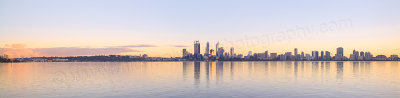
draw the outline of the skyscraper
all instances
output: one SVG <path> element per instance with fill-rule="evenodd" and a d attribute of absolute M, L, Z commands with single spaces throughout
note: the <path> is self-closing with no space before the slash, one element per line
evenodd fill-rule
<path fill-rule="evenodd" d="M 211 49 L 209 53 L 211 54 L 209 55 L 213 55 L 215 51 L 212 49 Z"/>
<path fill-rule="evenodd" d="M 312 60 L 319 60 L 319 51 L 312 51 Z"/>
<path fill-rule="evenodd" d="M 218 56 L 218 53 L 219 49 L 218 51 L 219 46 L 219 42 L 217 42 L 215 50 L 216 56 Z"/>
<path fill-rule="evenodd" d="M 360 53 L 360 56 L 364 57 L 364 52 L 362 50 Z"/>
<path fill-rule="evenodd" d="M 230 49 L 230 55 L 233 56 L 234 56 L 234 48 L 232 46 Z"/>
<path fill-rule="evenodd" d="M 272 53 L 270 54 L 271 60 L 276 60 L 277 56 L 278 56 L 277 53 Z"/>
<path fill-rule="evenodd" d="M 294 55 L 295 57 L 298 53 L 298 49 L 296 47 L 294 50 Z"/>
<path fill-rule="evenodd" d="M 200 55 L 200 45 L 199 41 L 195 41 L 194 44 L 194 54 L 195 56 Z"/>
<path fill-rule="evenodd" d="M 335 55 L 335 60 L 343 60 L 344 59 L 343 56 L 344 56 L 343 53 L 344 55 L 343 48 L 342 47 L 338 47 L 337 50 L 336 57 Z"/>
<path fill-rule="evenodd" d="M 359 60 L 364 60 L 365 56 L 363 51 L 360 52 Z"/>
<path fill-rule="evenodd" d="M 187 56 L 187 52 L 185 48 L 182 50 L 182 57 L 186 57 Z"/>
<path fill-rule="evenodd" d="M 264 56 L 266 58 L 268 58 L 269 54 L 269 52 L 267 51 L 265 51 Z"/>
<path fill-rule="evenodd" d="M 324 53 L 324 51 L 321 51 L 320 61 L 321 60 L 325 60 Z"/>
<path fill-rule="evenodd" d="M 207 42 L 206 45 L 205 54 L 206 56 L 210 55 L 209 50 L 210 52 L 209 47 L 209 42 Z"/>
<path fill-rule="evenodd" d="M 357 60 L 359 59 L 359 52 L 355 50 L 353 50 L 353 56 L 354 58 L 352 59 Z"/>
<path fill-rule="evenodd" d="M 225 52 L 223 48 L 224 47 L 221 47 L 219 48 L 217 53 L 219 58 L 223 58 Z"/>
<path fill-rule="evenodd" d="M 327 61 L 331 60 L 331 55 L 329 51 L 325 51 L 325 60 L 329 60 Z"/>

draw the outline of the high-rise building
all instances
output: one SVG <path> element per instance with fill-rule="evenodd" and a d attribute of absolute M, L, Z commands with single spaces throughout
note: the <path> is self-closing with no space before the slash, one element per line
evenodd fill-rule
<path fill-rule="evenodd" d="M 355 51 L 354 55 L 356 60 L 359 60 L 359 52 L 357 51 Z"/>
<path fill-rule="evenodd" d="M 365 57 L 365 55 L 363 51 L 360 52 L 359 60 L 363 61 Z"/>
<path fill-rule="evenodd" d="M 219 42 L 217 42 L 215 50 L 216 54 L 217 57 L 218 55 L 218 53 L 219 49 L 218 51 L 219 46 Z"/>
<path fill-rule="evenodd" d="M 351 60 L 360 60 L 359 53 L 358 51 L 354 50 L 353 49 L 353 53 L 349 56 L 351 56 L 350 59 Z"/>
<path fill-rule="evenodd" d="M 268 58 L 269 54 L 268 51 L 265 51 L 264 54 L 265 58 Z"/>
<path fill-rule="evenodd" d="M 300 60 L 303 60 L 305 57 L 305 55 L 303 51 L 302 50 Z"/>
<path fill-rule="evenodd" d="M 209 42 L 207 42 L 206 45 L 205 54 L 206 56 L 210 55 L 209 50 L 210 52 L 209 46 Z"/>
<path fill-rule="evenodd" d="M 288 57 L 286 56 L 288 55 L 284 55 L 282 54 L 280 55 L 279 56 L 279 60 L 284 61 L 286 61 Z"/>
<path fill-rule="evenodd" d="M 187 52 L 185 48 L 182 50 L 182 57 L 186 57 L 187 56 Z"/>
<path fill-rule="evenodd" d="M 364 57 L 364 52 L 362 50 L 360 53 L 360 56 Z"/>
<path fill-rule="evenodd" d="M 306 54 L 305 59 L 306 60 L 311 61 L 312 60 L 312 56 L 309 55 L 311 54 Z"/>
<path fill-rule="evenodd" d="M 195 56 L 200 55 L 200 45 L 199 41 L 195 41 L 194 44 L 194 54 Z"/>
<path fill-rule="evenodd" d="M 343 53 L 344 54 L 343 48 L 342 47 L 338 47 L 337 50 L 336 57 L 335 55 L 335 60 L 343 60 L 344 59 L 343 55 L 344 57 Z"/>
<path fill-rule="evenodd" d="M 298 53 L 298 49 L 296 47 L 294 50 L 294 55 L 296 56 Z"/>
<path fill-rule="evenodd" d="M 390 60 L 395 61 L 399 60 L 399 56 L 397 55 L 392 55 L 388 58 L 390 58 Z"/>
<path fill-rule="evenodd" d="M 327 61 L 331 60 L 331 55 L 329 51 L 325 51 L 325 60 L 329 60 Z"/>
<path fill-rule="evenodd" d="M 218 50 L 217 55 L 218 53 L 218 57 L 222 58 L 223 57 L 225 52 L 223 47 L 220 47 Z"/>
<path fill-rule="evenodd" d="M 278 56 L 277 53 L 271 53 L 270 56 L 271 60 L 276 60 L 277 56 Z"/>
<path fill-rule="evenodd" d="M 319 51 L 312 51 L 312 60 L 319 60 Z"/>
<path fill-rule="evenodd" d="M 325 60 L 324 53 L 324 51 L 321 51 L 320 61 L 321 60 Z"/>
<path fill-rule="evenodd" d="M 286 59 L 284 60 L 293 60 L 292 52 L 286 52 L 285 55 Z"/>
<path fill-rule="evenodd" d="M 364 56 L 364 60 L 370 61 L 371 59 L 372 61 L 373 55 L 369 52 L 365 52 Z"/>
<path fill-rule="evenodd" d="M 234 48 L 232 46 L 230 49 L 230 55 L 233 56 L 234 56 Z"/>
<path fill-rule="evenodd" d="M 211 54 L 209 55 L 213 55 L 215 51 L 212 49 L 211 49 L 209 53 Z"/>

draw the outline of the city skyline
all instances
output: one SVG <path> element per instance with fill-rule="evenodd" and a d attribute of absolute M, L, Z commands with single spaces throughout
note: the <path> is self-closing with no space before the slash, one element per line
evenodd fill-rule
<path fill-rule="evenodd" d="M 131 54 L 121 54 L 109 52 L 105 52 L 103 51 L 108 51 L 110 49 L 115 49 L 118 51 L 134 51 L 136 50 L 131 50 L 128 48 L 120 48 L 123 50 L 118 50 L 118 48 L 86 48 L 89 50 L 85 50 L 85 48 L 73 47 L 57 47 L 53 50 L 50 48 L 36 49 L 36 50 L 43 51 L 48 51 L 52 52 L 56 54 L 63 54 L 61 55 L 39 55 L 33 51 L 35 51 L 35 49 L 23 48 L 26 47 L 22 44 L 16 44 L 8 45 L 7 43 L 6 48 L 1 48 L 3 53 L 2 55 L 6 54 L 8 57 L 12 58 L 16 58 L 37 57 L 43 57 L 41 56 L 49 57 L 58 56 L 62 57 L 73 56 L 85 56 L 106 55 L 133 55 Z M 286 53 L 288 49 L 281 49 L 281 51 L 270 51 L 275 49 L 261 51 L 247 50 L 236 50 L 236 46 L 234 51 L 245 51 L 243 52 L 236 52 L 234 53 L 246 55 L 250 52 L 255 53 L 260 53 L 266 51 L 268 51 L 279 54 L 284 54 Z M 181 57 L 181 50 L 182 48 L 186 49 L 189 53 L 193 53 L 195 52 L 190 50 L 196 50 L 195 48 L 191 48 L 187 45 L 183 46 L 178 46 L 174 48 L 180 48 L 179 51 L 178 56 L 151 56 L 154 57 Z M 9 55 L 7 49 L 16 49 L 16 52 L 28 52 L 33 55 L 29 56 L 23 55 L 20 57 L 13 57 L 13 54 Z M 344 49 L 343 52 L 343 56 L 350 57 L 350 55 L 354 53 L 354 50 L 357 50 L 357 52 L 362 52 L 360 51 L 374 53 L 367 50 L 369 49 Z M 210 43 L 211 42 L 207 41 L 207 45 L 202 47 L 201 46 L 201 41 L 197 40 L 193 43 L 198 44 L 198 53 L 203 55 L 206 53 L 207 47 Z M 83 51 L 79 53 L 87 52 L 87 55 L 74 55 L 74 53 L 70 54 L 64 53 L 65 51 L 62 49 L 69 49 L 67 48 L 75 49 L 75 51 L 78 50 L 83 50 Z M 328 52 L 337 51 L 336 47 L 335 49 L 319 50 L 313 49 L 315 50 L 311 50 L 303 51 L 305 50 L 296 51 L 299 53 L 297 54 L 303 53 L 307 53 L 311 54 L 315 51 L 317 52 L 321 51 Z M 129 46 L 115 46 L 118 47 L 142 47 L 146 48 L 151 47 L 157 47 L 159 46 L 145 45 L 131 45 Z M 217 53 L 218 49 L 219 48 L 213 48 L 208 46 L 208 51 L 213 50 L 215 55 Z M 215 47 L 219 47 L 222 48 L 225 46 L 220 45 L 220 41 L 216 41 Z M 224 52 L 229 53 L 230 53 L 232 47 L 226 47 Z M 388 56 L 393 55 L 399 55 L 399 53 L 395 53 L 393 54 L 379 54 L 382 55 Z M 294 54 L 295 54 L 296 50 L 297 49 L 298 50 L 300 48 L 293 48 L 291 49 L 296 49 L 293 51 L 288 51 Z M 141 54 L 133 54 L 136 55 L 142 55 L 144 54 L 149 55 L 144 52 L 139 53 Z M 61 50 L 60 53 L 56 53 L 59 52 L 56 50 Z M 90 51 L 90 49 L 94 50 L 96 51 Z M 91 53 L 96 53 L 94 54 L 89 54 Z M 175 46 L 171 46 L 169 47 L 173 47 Z M 379 53 L 375 53 L 373 54 L 377 54 Z M 197 46 L 196 44 L 195 47 Z"/>
<path fill-rule="evenodd" d="M 182 47 L 193 50 L 190 44 L 194 40 L 200 40 L 202 45 L 206 45 L 204 41 L 208 41 L 213 44 L 219 41 L 224 43 L 225 50 L 229 52 L 229 47 L 235 47 L 235 52 L 245 54 L 250 50 L 254 52 L 262 52 L 266 50 L 275 51 L 280 54 L 298 47 L 306 52 L 325 50 L 332 51 L 339 46 L 347 48 L 345 55 L 352 53 L 352 49 L 367 51 L 376 54 L 392 55 L 400 53 L 399 39 L 400 23 L 400 12 L 398 7 L 399 1 L 393 0 L 350 1 L 346 0 L 332 1 L 324 1 L 312 0 L 308 3 L 297 1 L 288 2 L 282 1 L 234 1 L 228 0 L 195 2 L 197 1 L 176 1 L 172 0 L 167 2 L 139 1 L 130 1 L 118 0 L 113 2 L 88 0 L 84 1 L 65 1 L 61 0 L 53 1 L 40 0 L 32 1 L 16 1 L 8 0 L 0 2 L 0 22 L 0 47 L 13 57 L 50 56 L 107 55 L 111 54 L 134 55 L 146 54 L 157 57 L 180 57 Z M 77 52 L 75 51 L 93 51 L 91 52 Z M 204 46 L 199 51 L 204 52 Z M 212 44 L 211 48 L 216 47 Z"/>
<path fill-rule="evenodd" d="M 209 42 L 207 40 L 207 46 L 205 47 L 205 51 L 203 55 L 200 51 L 200 41 L 196 40 L 194 43 L 194 53 L 192 53 L 185 48 L 182 49 L 182 59 L 195 60 L 195 61 L 212 60 L 256 60 L 279 61 L 372 61 L 391 60 L 396 61 L 400 60 L 397 54 L 386 55 L 380 54 L 375 55 L 369 51 L 361 51 L 354 49 L 352 51 L 347 57 L 345 54 L 345 49 L 342 47 L 337 47 L 335 52 L 331 55 L 331 51 L 324 50 L 318 51 L 315 50 L 310 53 L 305 52 L 300 50 L 302 54 L 299 54 L 299 49 L 295 47 L 293 51 L 287 51 L 284 53 L 277 53 L 272 51 L 266 50 L 263 52 L 254 52 L 250 50 L 247 55 L 245 54 L 238 54 L 234 53 L 234 47 L 231 47 L 229 51 L 224 50 L 223 46 L 220 46 L 219 40 L 216 44 L 215 50 L 215 54 L 213 49 L 210 50 L 209 46 Z"/>
<path fill-rule="evenodd" d="M 29 97 L 37 98 L 56 97 L 81 98 L 100 98 L 104 97 L 117 98 L 223 98 L 227 97 L 250 98 L 276 98 L 285 97 L 316 98 L 331 97 L 348 98 L 357 97 L 400 98 L 400 44 L 400 0 L 0 0 L 0 98 Z"/>

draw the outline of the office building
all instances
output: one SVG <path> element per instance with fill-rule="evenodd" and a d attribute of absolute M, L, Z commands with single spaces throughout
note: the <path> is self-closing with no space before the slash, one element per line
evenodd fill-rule
<path fill-rule="evenodd" d="M 195 41 L 194 44 L 194 54 L 195 56 L 200 55 L 200 45 L 199 41 Z"/>
<path fill-rule="evenodd" d="M 230 55 L 233 56 L 234 56 L 234 48 L 232 46 L 230 49 Z"/>
<path fill-rule="evenodd" d="M 218 51 L 219 47 L 219 42 L 217 42 L 215 50 L 216 54 L 217 57 L 218 55 L 219 51 L 218 53 L 219 49 Z"/>
<path fill-rule="evenodd" d="M 325 51 L 325 60 L 330 61 L 328 60 L 332 60 L 331 57 L 331 55 L 329 51 Z"/>
<path fill-rule="evenodd" d="M 276 60 L 277 56 L 278 56 L 277 53 L 270 53 L 270 56 L 271 60 Z"/>
<path fill-rule="evenodd" d="M 185 48 L 182 50 L 182 56 L 183 58 L 187 56 L 187 52 Z"/>
<path fill-rule="evenodd" d="M 317 61 L 315 60 L 319 60 L 319 51 L 312 51 L 312 60 Z"/>
<path fill-rule="evenodd" d="M 210 55 L 209 50 L 210 52 L 209 46 L 209 42 L 206 43 L 205 56 L 209 56 Z"/>
<path fill-rule="evenodd" d="M 324 51 L 321 51 L 320 61 L 321 59 L 322 61 L 325 60 L 324 53 Z"/>
<path fill-rule="evenodd" d="M 335 60 L 344 60 L 344 52 L 342 47 L 338 47 L 337 50 L 337 52 L 335 56 Z"/>

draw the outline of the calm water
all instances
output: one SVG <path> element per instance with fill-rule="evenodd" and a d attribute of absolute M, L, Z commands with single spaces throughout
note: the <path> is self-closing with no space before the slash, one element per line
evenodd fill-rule
<path fill-rule="evenodd" d="M 166 97 L 240 97 L 242 98 L 253 97 L 358 97 L 362 98 L 367 97 L 400 97 L 400 62 L 62 62 L 60 63 L 0 63 L 0 98 L 27 97 L 131 97 L 143 98 Z"/>

